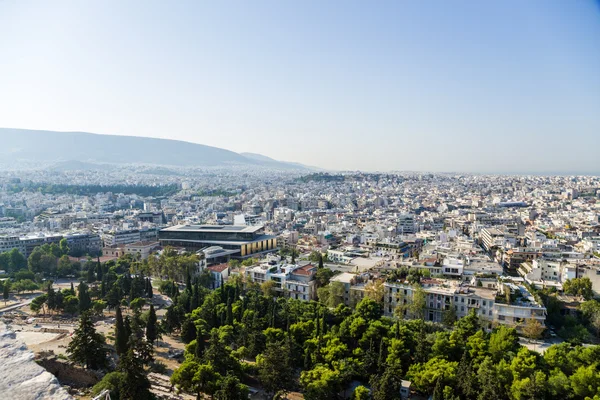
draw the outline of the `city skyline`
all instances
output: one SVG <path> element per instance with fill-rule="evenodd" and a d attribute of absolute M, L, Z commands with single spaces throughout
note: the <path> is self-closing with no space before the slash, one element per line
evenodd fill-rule
<path fill-rule="evenodd" d="M 382 3 L 376 8 L 355 3 L 297 4 L 271 2 L 211 4 L 180 3 L 172 5 L 139 2 L 90 4 L 65 0 L 51 5 L 12 1 L 0 3 L 0 49 L 8 62 L 0 64 L 0 105 L 4 127 L 170 138 L 337 170 L 391 171 L 398 170 L 517 173 L 597 173 L 596 149 L 600 143 L 600 75 L 600 27 L 598 2 L 556 3 L 538 1 L 475 5 L 467 2 L 433 7 L 407 3 Z"/>

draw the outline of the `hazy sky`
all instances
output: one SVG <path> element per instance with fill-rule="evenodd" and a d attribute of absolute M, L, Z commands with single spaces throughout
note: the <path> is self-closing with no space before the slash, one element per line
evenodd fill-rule
<path fill-rule="evenodd" d="M 51 1 L 0 0 L 0 127 L 94 132 L 180 139 L 234 150 L 256 152 L 275 158 L 336 169 L 506 172 L 517 171 L 600 171 L 600 6 L 598 1 L 541 0 L 463 1 L 428 0 L 360 1 L 155 1 L 151 0 Z"/>

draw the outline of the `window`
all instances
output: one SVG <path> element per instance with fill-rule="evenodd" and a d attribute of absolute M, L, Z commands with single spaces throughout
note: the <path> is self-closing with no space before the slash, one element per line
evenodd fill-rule
<path fill-rule="evenodd" d="M 461 312 L 464 312 L 464 306 L 461 306 Z"/>
<path fill-rule="evenodd" d="M 486 306 L 486 300 L 483 300 L 482 302 L 483 306 Z"/>

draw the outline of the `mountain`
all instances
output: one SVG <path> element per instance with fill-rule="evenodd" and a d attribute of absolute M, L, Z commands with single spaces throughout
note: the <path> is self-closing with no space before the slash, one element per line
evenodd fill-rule
<path fill-rule="evenodd" d="M 54 163 L 57 170 L 71 169 L 78 166 L 88 170 L 92 164 L 138 164 L 167 165 L 188 167 L 199 166 L 218 166 L 237 165 L 260 166 L 281 169 L 307 169 L 300 165 L 294 167 L 289 163 L 283 163 L 263 156 L 266 160 L 261 160 L 219 148 L 177 140 L 127 136 L 97 134 L 82 132 L 65 132 L 0 128 L 0 136 L 2 143 L 0 150 L 0 158 L 6 161 L 32 161 Z"/>
<path fill-rule="evenodd" d="M 287 166 L 287 168 L 292 169 L 298 169 L 314 171 L 323 171 L 323 169 L 317 167 L 309 166 L 300 163 L 283 161 L 276 160 L 267 156 L 255 153 L 245 152 L 239 153 L 247 158 L 257 161 L 265 166 L 278 164 Z"/>

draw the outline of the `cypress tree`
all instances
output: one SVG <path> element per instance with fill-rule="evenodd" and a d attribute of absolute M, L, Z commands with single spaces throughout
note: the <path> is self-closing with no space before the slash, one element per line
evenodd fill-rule
<path fill-rule="evenodd" d="M 154 344 L 158 336 L 158 327 L 157 318 L 154 307 L 151 303 L 150 307 L 148 319 L 146 327 L 146 337 L 148 342 Z"/>
<path fill-rule="evenodd" d="M 127 350 L 127 345 L 128 337 L 126 332 L 121 310 L 120 307 L 117 307 L 116 312 L 116 316 L 115 339 L 115 350 L 119 356 L 123 355 Z"/>
<path fill-rule="evenodd" d="M 233 326 L 233 317 L 231 300 L 229 297 L 227 302 L 226 317 L 226 324 L 229 325 Z"/>
<path fill-rule="evenodd" d="M 73 295 L 75 294 L 74 286 L 72 281 L 71 280 L 70 289 Z"/>
<path fill-rule="evenodd" d="M 97 279 L 100 281 L 102 281 L 103 277 L 103 269 L 101 264 L 98 260 L 97 269 Z"/>
<path fill-rule="evenodd" d="M 196 342 L 195 357 L 199 360 L 201 360 L 203 356 L 205 349 L 205 342 L 203 334 L 202 329 L 197 329 L 196 336 Z"/>
<path fill-rule="evenodd" d="M 444 400 L 444 396 L 443 392 L 444 386 L 442 382 L 442 378 L 441 376 L 437 379 L 433 394 L 433 400 Z"/>
<path fill-rule="evenodd" d="M 90 309 L 91 307 L 91 299 L 89 294 L 88 287 L 84 282 L 81 282 L 78 288 L 79 309 L 80 313 L 81 313 Z"/>
<path fill-rule="evenodd" d="M 307 371 L 311 370 L 312 368 L 312 360 L 310 352 L 309 353 L 308 348 L 305 352 L 304 365 L 304 370 Z"/>
<path fill-rule="evenodd" d="M 324 267 L 323 262 L 323 257 L 321 253 L 319 253 L 319 256 L 318 269 L 322 269 Z"/>
<path fill-rule="evenodd" d="M 107 357 L 104 345 L 105 341 L 103 336 L 95 330 L 93 321 L 89 312 L 85 312 L 81 314 L 78 327 L 73 334 L 72 339 L 67 348 L 67 352 L 72 360 L 78 363 L 83 364 L 88 368 L 95 369 L 106 367 L 107 361 Z"/>
<path fill-rule="evenodd" d="M 190 270 L 186 271 L 186 286 L 185 290 L 189 293 L 191 293 L 192 288 L 191 275 L 189 271 Z"/>
<path fill-rule="evenodd" d="M 386 359 L 385 348 L 384 339 L 382 338 L 379 345 L 379 350 L 378 367 L 378 371 L 383 371 L 385 368 Z"/>
<path fill-rule="evenodd" d="M 129 316 L 126 316 L 124 319 L 124 330 L 126 339 L 126 343 L 128 344 L 130 339 L 133 332 L 132 326 L 131 324 L 131 320 Z"/>
<path fill-rule="evenodd" d="M 193 285 L 192 292 L 190 296 L 190 311 L 192 311 L 199 307 L 198 300 L 197 289 L 197 285 Z"/>
<path fill-rule="evenodd" d="M 189 318 L 186 318 L 183 322 L 181 330 L 181 337 L 183 342 L 187 344 L 189 343 L 196 338 L 197 334 L 195 325 L 193 321 Z"/>

